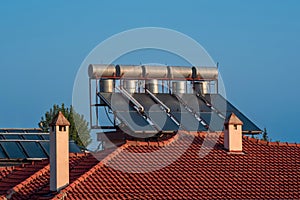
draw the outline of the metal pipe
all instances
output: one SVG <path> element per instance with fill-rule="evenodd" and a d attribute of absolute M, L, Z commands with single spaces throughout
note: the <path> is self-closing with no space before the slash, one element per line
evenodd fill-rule
<path fill-rule="evenodd" d="M 152 93 L 147 89 L 146 90 L 146 91 L 154 100 L 155 101 L 161 105 L 165 110 L 167 113 L 171 113 L 169 112 L 171 111 L 169 107 L 167 106 L 159 99 Z"/>
<path fill-rule="evenodd" d="M 129 100 L 137 107 L 140 112 L 144 112 L 144 107 L 135 99 L 130 95 L 127 91 L 117 87 L 115 88 L 120 91 L 123 96 L 124 96 Z"/>

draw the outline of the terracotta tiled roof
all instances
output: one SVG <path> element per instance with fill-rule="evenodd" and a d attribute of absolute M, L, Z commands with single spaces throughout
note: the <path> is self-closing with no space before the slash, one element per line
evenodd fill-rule
<path fill-rule="evenodd" d="M 0 168 L 0 172 L 5 174 L 1 180 L 0 178 L 0 199 L 6 199 L 4 198 L 13 199 L 51 199 L 53 196 L 53 194 L 49 192 L 49 187 L 50 169 L 48 160 L 41 161 L 36 161 L 29 164 L 25 164 L 19 167 L 12 167 Z M 98 163 L 102 159 L 108 154 L 112 152 L 114 149 L 109 149 L 96 155 L 96 157 L 89 153 L 70 153 L 70 183 L 76 180 L 82 175 Z"/>
<path fill-rule="evenodd" d="M 14 193 L 11 199 L 25 198 L 34 199 L 38 198 L 71 199 L 200 199 L 218 199 L 300 199 L 300 145 L 298 144 L 264 142 L 253 138 L 243 137 L 243 148 L 244 154 L 228 154 L 223 148 L 223 134 L 218 139 L 200 134 L 189 135 L 183 134 L 178 134 L 166 141 L 156 142 L 128 142 L 97 161 L 91 154 L 86 154 L 82 157 L 76 157 L 70 170 L 71 178 L 70 185 L 53 196 L 45 196 L 49 190 L 49 174 L 47 165 L 24 182 L 14 187 Z M 174 153 L 178 153 L 192 137 L 192 142 L 180 157 L 168 165 L 160 167 L 152 171 L 151 167 L 159 166 L 161 160 L 168 160 Z M 205 144 L 212 143 L 215 139 L 217 141 L 212 150 L 206 156 L 200 157 L 200 151 Z M 140 166 L 146 173 L 129 173 L 136 166 Z M 169 153 L 151 155 L 150 153 L 157 152 L 164 149 Z M 136 158 L 132 154 L 142 156 Z M 6 183 L 13 181 L 9 179 Z"/>
<path fill-rule="evenodd" d="M 70 123 L 65 117 L 60 110 L 59 113 L 55 116 L 50 124 L 50 126 L 70 126 Z"/>

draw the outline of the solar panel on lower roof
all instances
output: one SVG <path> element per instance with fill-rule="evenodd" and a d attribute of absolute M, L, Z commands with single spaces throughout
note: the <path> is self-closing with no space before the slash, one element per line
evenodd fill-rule
<path fill-rule="evenodd" d="M 10 142 L 4 141 L 0 141 L 0 145 L 2 146 L 4 151 L 5 151 L 8 156 L 8 158 L 13 159 L 23 159 L 27 158 L 26 154 L 25 154 L 20 146 L 17 142 Z"/>
<path fill-rule="evenodd" d="M 43 140 L 43 139 L 40 135 L 32 134 L 23 134 L 24 139 L 29 140 Z"/>
<path fill-rule="evenodd" d="M 72 153 L 77 153 L 81 152 L 81 150 L 78 146 L 74 141 L 69 141 L 69 152 Z M 50 154 L 50 143 L 47 141 L 41 141 L 39 142 L 38 142 L 42 147 L 44 151 L 47 155 L 48 157 Z"/>
<path fill-rule="evenodd" d="M 44 141 L 40 141 L 42 142 L 39 142 L 41 146 L 42 146 L 44 151 L 45 151 L 48 156 L 50 155 L 50 146 L 49 142 Z"/>
<path fill-rule="evenodd" d="M 45 140 L 50 140 L 50 138 L 49 134 L 42 134 L 41 137 Z"/>
<path fill-rule="evenodd" d="M 3 136 L 5 139 L 12 140 L 18 140 L 23 139 L 21 135 L 15 134 L 3 134 Z"/>
<path fill-rule="evenodd" d="M 226 112 L 226 118 L 228 118 L 232 112 L 233 113 L 243 122 L 243 124 L 242 128 L 243 132 L 251 132 L 255 131 L 260 132 L 262 131 L 249 119 L 243 114 L 235 107 L 228 101 L 222 96 L 219 94 L 207 94 L 206 96 L 205 94 L 205 99 L 211 103 L 216 109 L 222 112 Z"/>
<path fill-rule="evenodd" d="M 47 156 L 38 142 L 20 142 L 21 145 L 24 149 L 26 153 L 29 157 L 30 158 L 47 158 Z"/>
<path fill-rule="evenodd" d="M 0 159 L 2 159 L 7 158 L 7 157 L 1 145 L 0 146 Z"/>

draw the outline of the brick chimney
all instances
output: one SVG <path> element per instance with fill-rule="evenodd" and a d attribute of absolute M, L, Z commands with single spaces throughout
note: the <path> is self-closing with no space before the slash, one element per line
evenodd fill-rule
<path fill-rule="evenodd" d="M 60 111 L 54 118 L 50 124 L 50 191 L 58 191 L 64 187 L 69 184 L 69 128 L 70 124 L 68 120 L 64 116 Z"/>
<path fill-rule="evenodd" d="M 227 120 L 225 122 L 224 141 L 224 148 L 228 150 L 229 152 L 242 153 L 242 128 L 243 122 L 233 113 L 231 113 L 231 114 Z"/>

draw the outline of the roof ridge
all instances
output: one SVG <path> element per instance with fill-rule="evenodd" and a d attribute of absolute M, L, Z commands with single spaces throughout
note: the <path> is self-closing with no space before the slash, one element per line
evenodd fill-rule
<path fill-rule="evenodd" d="M 167 146 L 179 139 L 179 134 L 175 134 L 174 136 L 166 140 L 162 141 L 145 141 L 147 142 L 141 141 L 137 141 L 127 140 L 125 144 L 127 144 L 129 146 L 151 146 L 160 147 Z"/>
<path fill-rule="evenodd" d="M 105 158 L 100 161 L 94 166 L 89 170 L 83 174 L 66 187 L 53 197 L 53 199 L 60 199 L 65 196 L 66 196 L 67 193 L 74 188 L 79 184 L 91 175 L 96 171 L 102 167 L 109 161 L 116 156 L 125 149 L 129 146 L 129 145 L 125 143 L 121 146 L 117 148 L 112 152 L 108 154 Z"/>
<path fill-rule="evenodd" d="M 269 146 L 283 146 L 296 147 L 300 147 L 300 143 L 296 143 L 282 142 L 273 142 L 265 141 L 261 139 L 258 139 L 247 136 L 243 136 L 243 139 L 247 139 L 246 140 L 254 143 L 261 144 Z"/>
<path fill-rule="evenodd" d="M 22 190 L 22 188 L 34 181 L 38 178 L 42 176 L 49 171 L 50 171 L 50 164 L 47 164 L 46 166 L 36 172 L 32 175 L 30 176 L 20 183 L 16 185 L 12 188 L 9 190 L 7 195 L 3 195 L 1 196 L 0 197 L 7 199 L 9 199 L 15 194 Z"/>

